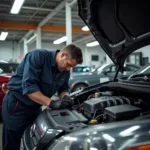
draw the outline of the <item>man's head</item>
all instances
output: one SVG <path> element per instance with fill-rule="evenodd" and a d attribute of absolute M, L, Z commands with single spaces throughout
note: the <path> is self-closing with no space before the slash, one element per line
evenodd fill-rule
<path fill-rule="evenodd" d="M 72 44 L 65 46 L 56 56 L 56 61 L 58 68 L 59 71 L 70 70 L 70 68 L 76 66 L 77 64 L 81 64 L 83 62 L 83 58 L 81 49 L 75 45 L 73 44 Z"/>

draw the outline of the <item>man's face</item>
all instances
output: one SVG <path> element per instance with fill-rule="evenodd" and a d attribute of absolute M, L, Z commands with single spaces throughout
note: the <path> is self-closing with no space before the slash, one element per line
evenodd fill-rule
<path fill-rule="evenodd" d="M 62 71 L 67 70 L 68 72 L 71 68 L 72 67 L 76 66 L 77 64 L 76 60 L 66 56 L 68 55 L 64 52 L 62 52 L 59 59 L 57 63 L 58 69 L 58 70 L 62 72 Z"/>

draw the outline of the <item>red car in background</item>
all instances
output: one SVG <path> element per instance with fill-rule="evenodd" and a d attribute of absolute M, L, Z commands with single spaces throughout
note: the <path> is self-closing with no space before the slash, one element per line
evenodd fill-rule
<path fill-rule="evenodd" d="M 15 71 L 17 68 L 19 64 L 18 63 L 6 62 L 0 62 L 0 113 L 1 115 L 2 103 L 3 99 L 5 95 L 8 91 L 8 87 L 7 84 L 10 79 L 12 75 Z"/>

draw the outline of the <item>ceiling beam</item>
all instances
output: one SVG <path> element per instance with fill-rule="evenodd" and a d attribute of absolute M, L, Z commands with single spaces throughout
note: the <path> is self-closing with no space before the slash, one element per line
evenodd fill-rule
<path fill-rule="evenodd" d="M 0 22 L 0 28 L 3 29 L 10 29 L 23 30 L 34 30 L 38 27 L 36 25 L 32 24 L 18 23 L 4 22 Z"/>
<path fill-rule="evenodd" d="M 57 13 L 65 7 L 66 0 L 65 2 L 65 0 L 63 1 L 55 8 L 54 7 L 54 11 L 50 12 L 38 25 L 38 27 L 40 27 L 47 23 L 50 19 L 54 17 Z"/>
<path fill-rule="evenodd" d="M 77 0 L 73 0 L 69 5 L 71 7 L 73 7 L 77 2 Z"/>
<path fill-rule="evenodd" d="M 87 42 L 87 41 L 92 39 L 93 41 L 94 37 L 91 33 L 91 35 L 89 35 L 85 37 L 79 39 L 73 42 L 73 43 L 77 44 L 78 43 Z"/>
<path fill-rule="evenodd" d="M 52 17 L 53 17 L 61 10 L 65 7 L 65 4 L 66 0 L 62 0 L 64 1 L 60 1 L 62 2 L 54 8 L 54 11 L 50 12 L 38 25 L 38 27 L 40 27 L 47 23 Z M 25 36 L 26 38 L 27 34 L 29 34 L 29 31 L 31 33 L 29 30 L 28 33 L 26 33 L 24 37 L 23 36 L 19 41 L 19 43 L 23 41 L 23 40 Z"/>
<path fill-rule="evenodd" d="M 16 23 L 18 22 L 15 23 L 5 22 L 0 22 L 0 29 L 8 29 L 23 30 L 36 30 L 38 26 L 34 24 Z M 42 25 L 44 26 L 41 26 L 41 30 L 43 31 L 58 32 L 66 32 L 66 27 L 64 26 L 46 25 Z M 72 27 L 72 32 L 75 33 L 90 34 L 90 31 L 82 31 L 80 27 Z"/>
<path fill-rule="evenodd" d="M 51 11 L 55 11 L 56 10 L 48 8 L 45 8 L 41 7 L 43 8 L 38 7 L 24 6 L 23 5 L 21 9 L 30 10 L 44 11 L 51 12 Z M 4 4 L 0 4 L 0 7 L 8 8 L 12 8 L 10 7 L 12 6 Z M 64 14 L 65 10 L 61 10 L 58 12 L 62 13 L 63 12 Z M 74 14 L 75 13 L 76 15 L 77 12 L 71 12 Z"/>
<path fill-rule="evenodd" d="M 40 28 L 44 31 L 48 31 L 55 32 L 66 32 L 66 27 L 64 26 L 58 26 L 48 25 L 44 25 Z M 91 32 L 89 31 L 82 31 L 80 27 L 72 27 L 72 32 L 75 33 L 87 34 L 91 34 Z"/>

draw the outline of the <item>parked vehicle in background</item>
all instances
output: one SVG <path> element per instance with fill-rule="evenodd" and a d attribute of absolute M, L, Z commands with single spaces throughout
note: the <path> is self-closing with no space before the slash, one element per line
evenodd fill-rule
<path fill-rule="evenodd" d="M 83 65 L 78 65 L 76 66 L 70 69 L 72 70 L 69 72 L 71 72 L 71 76 L 79 75 L 83 75 L 88 74 L 91 72 L 92 72 L 92 67 L 91 66 Z"/>
<path fill-rule="evenodd" d="M 0 63 L 8 63 L 8 61 L 2 60 L 0 60 Z"/>
<path fill-rule="evenodd" d="M 8 62 L 4 63 L 0 62 L 0 74 L 5 73 L 10 73 L 8 74 L 12 73 L 11 74 L 15 72 L 17 67 L 18 67 L 19 64 L 17 63 L 10 62 L 12 63 Z"/>
<path fill-rule="evenodd" d="M 0 114 L 1 112 L 2 106 L 2 102 L 3 98 L 8 91 L 8 87 L 7 84 L 10 79 L 12 75 L 15 71 L 17 68 L 19 64 L 17 63 L 16 63 L 2 62 L 4 63 L 0 62 Z"/>
<path fill-rule="evenodd" d="M 95 69 L 95 71 L 93 71 L 93 72 L 89 74 L 83 75 L 74 76 L 70 77 L 69 83 L 71 90 L 71 92 L 75 92 L 76 91 L 81 90 L 90 85 L 95 85 L 93 84 L 101 83 L 112 80 L 113 79 L 115 75 L 117 70 L 116 66 L 112 63 L 113 64 L 105 64 L 101 66 L 100 67 Z M 141 66 L 133 65 L 135 64 L 126 63 L 124 66 L 124 70 L 123 72 L 119 72 L 118 77 L 121 78 L 127 78 L 129 76 L 135 71 L 141 68 L 139 67 Z"/>
<path fill-rule="evenodd" d="M 150 76 L 150 63 L 142 67 L 138 70 L 135 72 L 130 76 L 129 77 L 128 79 L 133 79 L 134 78 L 138 79 L 139 76 L 139 78 L 143 76 L 145 80 L 146 78 L 147 80 L 146 76 Z"/>

